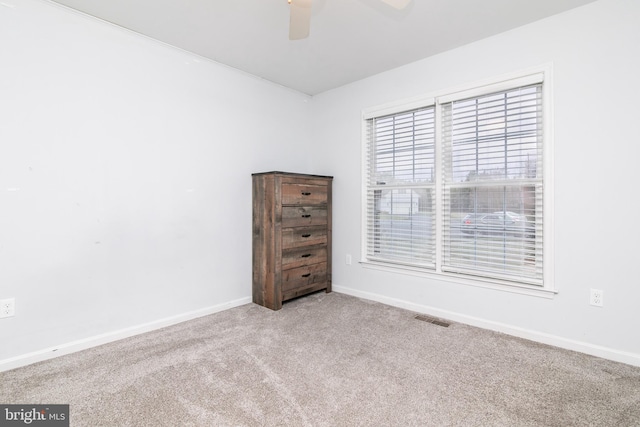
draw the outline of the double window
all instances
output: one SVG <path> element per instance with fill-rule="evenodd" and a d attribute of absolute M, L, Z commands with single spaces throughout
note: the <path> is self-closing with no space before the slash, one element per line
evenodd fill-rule
<path fill-rule="evenodd" d="M 363 254 L 364 262 L 435 273 L 447 276 L 521 287 L 551 289 L 551 283 L 545 283 L 545 241 L 548 237 L 545 188 L 549 180 L 547 152 L 549 146 L 545 105 L 545 73 L 537 73 L 490 85 L 403 104 L 365 111 L 366 144 L 365 175 L 365 237 Z"/>

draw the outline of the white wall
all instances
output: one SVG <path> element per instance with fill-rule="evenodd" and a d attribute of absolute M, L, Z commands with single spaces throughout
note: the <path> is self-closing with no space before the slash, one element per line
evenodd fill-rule
<path fill-rule="evenodd" d="M 637 135 L 640 89 L 640 54 L 640 2 L 633 0 L 602 0 L 586 6 L 314 97 L 313 109 L 316 120 L 313 136 L 316 149 L 313 166 L 316 172 L 334 175 L 334 259 L 333 282 L 336 290 L 353 294 L 626 362 L 640 365 L 640 309 L 640 283 L 637 272 L 640 238 L 640 228 L 635 226 L 635 208 L 640 182 L 637 165 L 640 151 Z M 555 257 L 545 261 L 554 263 L 557 294 L 552 300 L 365 268 L 359 264 L 345 265 L 345 254 L 359 255 L 361 238 L 361 111 L 366 108 L 472 83 L 552 62 L 554 95 L 555 171 Z M 604 307 L 598 308 L 589 305 L 589 288 L 604 289 Z"/>
<path fill-rule="evenodd" d="M 241 303 L 251 302 L 251 173 L 272 170 L 306 170 L 310 98 L 46 2 L 34 0 L 7 0 L 0 8 L 0 299 L 16 297 L 16 317 L 0 320 L 0 366 L 11 367 L 15 359 L 89 339 L 89 345 L 142 330 L 140 325 L 149 327 Z"/>

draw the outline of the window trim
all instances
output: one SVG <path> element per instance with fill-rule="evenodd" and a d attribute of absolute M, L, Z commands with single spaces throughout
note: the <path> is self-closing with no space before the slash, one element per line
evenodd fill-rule
<path fill-rule="evenodd" d="M 554 158 L 553 89 L 552 64 L 547 64 L 524 70 L 510 73 L 494 78 L 487 79 L 432 93 L 368 108 L 362 110 L 361 127 L 362 150 L 361 155 L 361 242 L 360 263 L 363 267 L 467 285 L 500 290 L 535 296 L 550 298 L 557 293 L 554 281 Z M 444 184 L 440 174 L 436 174 L 435 197 L 437 201 L 436 216 L 436 269 L 432 270 L 388 262 L 375 261 L 367 259 L 367 229 L 368 149 L 367 120 L 377 117 L 394 114 L 435 104 L 436 118 L 436 165 L 442 166 L 442 148 L 441 107 L 443 103 L 503 90 L 509 88 L 535 83 L 543 82 L 542 88 L 543 143 L 543 207 L 543 222 L 545 230 L 543 242 L 543 285 L 539 286 L 491 278 L 467 276 L 448 272 L 442 270 L 443 239 L 442 234 L 443 213 L 441 204 Z"/>

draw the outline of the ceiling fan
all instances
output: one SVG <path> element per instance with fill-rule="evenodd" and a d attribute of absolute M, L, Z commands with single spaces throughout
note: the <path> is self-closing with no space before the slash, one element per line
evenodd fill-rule
<path fill-rule="evenodd" d="M 289 40 L 296 40 L 303 39 L 309 36 L 312 0 L 288 0 L 290 7 L 290 19 Z M 405 8 L 412 0 L 379 0 L 394 8 L 400 10 Z"/>

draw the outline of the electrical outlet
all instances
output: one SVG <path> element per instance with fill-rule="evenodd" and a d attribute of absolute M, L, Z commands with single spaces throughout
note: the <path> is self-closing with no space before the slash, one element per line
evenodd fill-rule
<path fill-rule="evenodd" d="M 351 265 L 352 263 L 352 259 L 351 254 L 346 254 L 346 256 L 345 261 L 346 265 Z"/>
<path fill-rule="evenodd" d="M 598 289 L 590 289 L 590 304 L 594 306 L 597 306 L 602 307 L 603 305 L 603 291 Z"/>
<path fill-rule="evenodd" d="M 3 318 L 15 316 L 15 298 L 8 298 L 10 299 L 6 299 L 0 300 L 0 318 Z"/>

